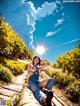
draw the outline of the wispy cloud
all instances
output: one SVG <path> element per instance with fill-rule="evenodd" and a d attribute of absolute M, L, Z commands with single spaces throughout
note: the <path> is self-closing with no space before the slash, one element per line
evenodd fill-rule
<path fill-rule="evenodd" d="M 55 27 L 60 26 L 58 25 L 64 24 L 62 23 L 66 20 L 62 19 L 58 19 L 56 25 L 55 23 Z"/>
<path fill-rule="evenodd" d="M 69 41 L 56 46 L 49 49 L 61 47 L 72 43 L 76 42 L 80 40 L 79 38 L 75 39 Z"/>
<path fill-rule="evenodd" d="M 49 2 L 44 2 L 44 5 L 43 3 L 41 7 L 38 7 L 38 9 L 35 8 L 33 3 L 29 1 L 30 2 L 25 2 L 29 5 L 30 11 L 29 10 L 30 13 L 26 15 L 27 20 L 26 18 L 27 24 L 27 25 L 31 27 L 30 34 L 31 38 L 30 36 L 31 41 L 30 39 L 30 44 L 32 47 L 33 48 L 34 48 L 33 41 L 33 33 L 36 29 L 35 26 L 36 22 L 35 21 L 43 18 L 47 16 L 48 15 L 52 14 L 56 9 L 57 7 L 57 3 L 56 2 L 52 2 L 48 3 Z M 52 34 L 56 34 L 57 32 L 56 31 Z"/>
<path fill-rule="evenodd" d="M 61 31 L 61 29 L 57 29 L 57 30 L 51 32 L 47 32 L 46 37 L 49 37 L 54 35 L 60 31 Z"/>
<path fill-rule="evenodd" d="M 61 28 L 57 28 L 59 29 L 53 31 L 47 32 L 46 37 L 49 37 L 54 35 L 60 31 L 61 31 Z M 64 23 L 63 22 L 66 20 L 62 18 L 63 19 L 58 19 L 56 25 L 55 23 L 55 28 L 60 25 Z"/>
<path fill-rule="evenodd" d="M 62 46 L 75 42 L 79 41 L 80 39 L 76 39 L 72 40 L 60 45 L 61 46 Z"/>

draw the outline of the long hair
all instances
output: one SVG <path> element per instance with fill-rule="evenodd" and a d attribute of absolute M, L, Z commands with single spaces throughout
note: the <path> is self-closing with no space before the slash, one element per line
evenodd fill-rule
<path fill-rule="evenodd" d="M 40 57 L 36 56 L 34 56 L 32 62 L 33 66 L 34 65 L 34 61 L 37 57 L 39 61 L 37 64 L 38 65 L 40 65 Z"/>

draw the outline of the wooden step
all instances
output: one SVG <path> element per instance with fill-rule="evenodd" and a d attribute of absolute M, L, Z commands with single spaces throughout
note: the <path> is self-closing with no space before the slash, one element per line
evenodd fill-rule
<path fill-rule="evenodd" d="M 4 85 L 1 87 L 12 91 L 19 92 L 20 93 L 22 91 L 23 87 L 22 85 L 12 84 L 7 84 L 9 85 Z"/>
<path fill-rule="evenodd" d="M 11 97 L 6 96 L 2 95 L 0 95 L 0 106 L 13 106 L 14 104 L 14 103 Z"/>
<path fill-rule="evenodd" d="M 0 87 L 0 104 L 3 100 L 4 102 L 5 100 L 6 105 L 1 105 L 1 103 L 0 106 L 13 106 L 15 103 L 16 105 L 16 103 L 19 99 L 20 94 L 24 87 L 25 83 L 25 77 L 27 73 L 27 71 L 26 71 L 21 75 L 17 76 L 15 82 L 11 84 L 11 83 L 6 84 L 6 83 L 1 84 Z"/>
<path fill-rule="evenodd" d="M 18 106 L 41 106 L 37 100 L 35 98 L 32 92 L 31 91 L 31 90 L 26 87 L 25 87 L 22 92 L 21 95 L 19 102 L 17 105 Z"/>

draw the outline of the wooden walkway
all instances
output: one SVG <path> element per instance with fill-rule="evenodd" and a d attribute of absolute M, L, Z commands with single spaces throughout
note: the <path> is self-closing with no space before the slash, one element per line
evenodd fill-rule
<path fill-rule="evenodd" d="M 25 81 L 24 79 L 26 72 L 25 70 L 24 74 L 20 75 L 17 77 L 16 78 L 15 83 L 10 84 L 12 83 L 8 84 L 2 82 L 2 84 L 0 86 L 0 106 L 14 106 L 19 99 L 22 91 L 24 87 Z"/>
<path fill-rule="evenodd" d="M 41 106 L 37 100 L 35 98 L 33 94 L 30 90 L 30 88 L 29 90 L 26 84 L 25 83 L 25 79 L 24 81 L 25 76 L 27 73 L 27 71 L 25 71 L 24 74 L 20 75 L 16 78 L 15 83 L 6 85 L 4 82 L 3 85 L 0 86 L 0 106 Z M 59 98 L 61 97 L 58 97 L 54 92 L 54 96 L 52 100 L 52 106 L 71 106 L 73 105 L 68 105 L 63 101 Z M 44 77 L 47 78 L 46 74 L 44 74 Z M 2 104 L 1 100 L 5 100 L 4 101 Z"/>

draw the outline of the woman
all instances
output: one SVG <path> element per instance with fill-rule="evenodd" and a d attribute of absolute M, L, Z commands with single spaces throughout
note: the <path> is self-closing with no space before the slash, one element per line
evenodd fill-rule
<path fill-rule="evenodd" d="M 32 63 L 29 65 L 27 70 L 28 70 L 29 77 L 28 80 L 29 87 L 38 101 L 39 101 L 41 105 L 46 106 L 51 106 L 46 104 L 48 100 L 47 94 L 49 93 L 45 91 L 47 91 L 48 90 L 43 90 L 43 91 L 39 88 L 45 88 L 49 90 L 51 90 L 54 83 L 54 79 L 51 79 L 39 81 L 39 72 L 42 71 L 42 66 L 40 66 L 40 58 L 37 56 L 36 55 L 33 59 Z"/>

